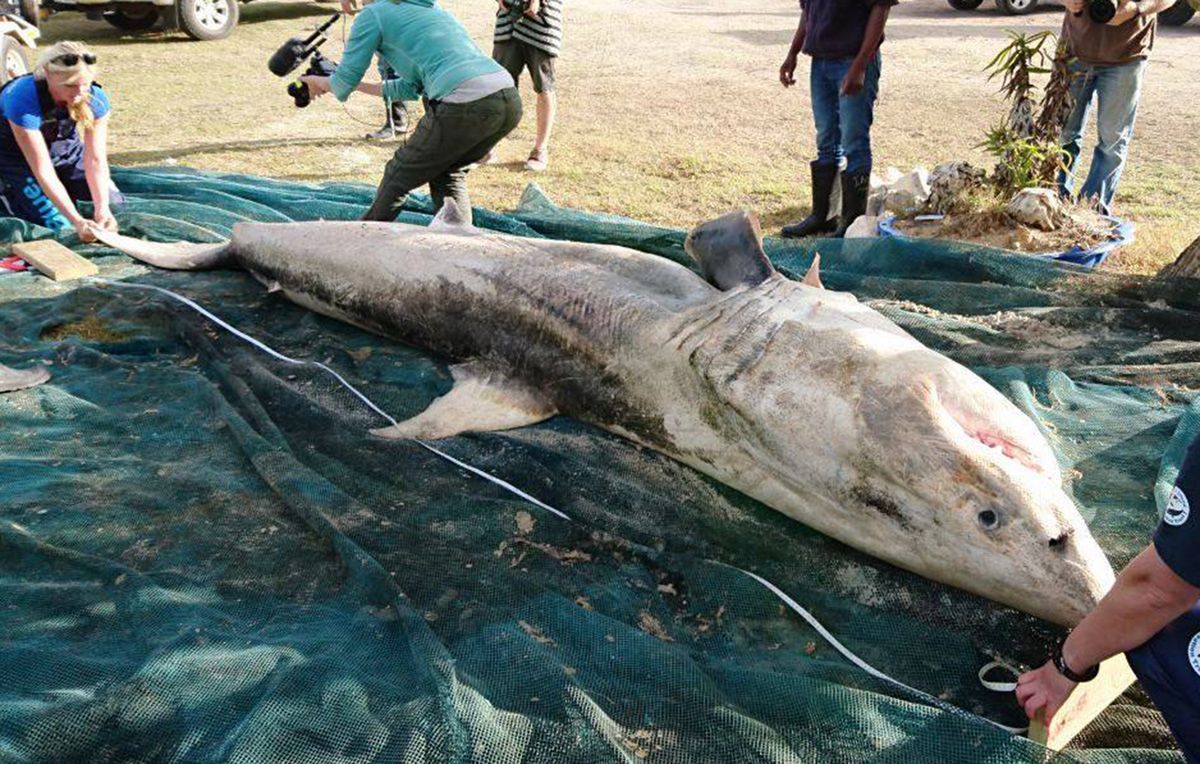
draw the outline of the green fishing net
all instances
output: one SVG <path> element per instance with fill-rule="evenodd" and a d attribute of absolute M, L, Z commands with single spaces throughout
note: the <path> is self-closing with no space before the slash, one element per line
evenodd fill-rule
<path fill-rule="evenodd" d="M 821 535 L 673 461 L 572 419 L 437 442 L 441 455 L 414 443 L 379 441 L 366 433 L 387 421 L 324 369 L 270 355 L 162 292 L 17 274 L 0 276 L 0 362 L 18 368 L 46 362 L 55 377 L 42 387 L 0 397 L 0 762 L 902 762 L 1041 762 L 1046 751 L 989 723 L 1024 724 L 1012 696 L 984 690 L 975 673 L 991 659 L 1036 666 L 1061 632 L 1036 619 L 891 567 Z M 1186 443 L 1200 431 L 1200 290 L 1189 284 L 1155 284 L 947 242 L 879 240 L 796 245 L 768 239 L 767 249 L 780 271 L 799 278 L 819 249 L 826 286 L 851 291 L 934 348 L 971 367 L 1044 425 L 1083 513 L 1116 567 L 1147 544 Z M 324 364 L 395 419 L 414 415 L 451 386 L 446 361 L 306 311 L 239 272 L 178 273 L 149 270 L 103 247 L 74 244 L 111 282 L 157 286 L 186 297 L 288 358 Z M 240 220 L 355 219 L 373 191 L 355 184 L 312 185 L 165 168 L 114 172 L 130 202 L 119 215 L 123 231 L 160 240 L 216 240 Z M 627 245 L 685 263 L 682 231 L 560 208 L 532 188 L 511 214 L 476 210 L 476 224 L 508 233 Z M 1135 686 L 1056 760 L 1087 762 L 1180 761 L 1161 717 Z M 861 659 L 935 699 L 915 695 L 854 667 L 780 599 L 742 570 L 762 576 L 804 607 Z M 13 240 L 50 234 L 5 220 L 0 236 Z M 401 220 L 427 222 L 429 200 L 414 196 Z M 483 471 L 571 517 L 567 520 L 472 471 Z"/>

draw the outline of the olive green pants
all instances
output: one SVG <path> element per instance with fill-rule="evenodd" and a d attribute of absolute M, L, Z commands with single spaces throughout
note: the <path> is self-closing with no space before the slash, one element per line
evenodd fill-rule
<path fill-rule="evenodd" d="M 454 198 L 460 209 L 470 210 L 470 202 L 466 186 L 467 167 L 481 159 L 520 122 L 522 111 L 518 90 L 513 86 L 468 103 L 427 102 L 425 113 L 413 133 L 389 161 L 373 202 L 363 219 L 378 221 L 394 220 L 408 193 L 428 182 L 435 212 L 440 209 L 446 196 Z"/>

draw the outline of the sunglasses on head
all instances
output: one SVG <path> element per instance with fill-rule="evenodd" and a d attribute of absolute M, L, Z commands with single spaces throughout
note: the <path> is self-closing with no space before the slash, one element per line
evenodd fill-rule
<path fill-rule="evenodd" d="M 94 54 L 90 53 L 77 54 L 73 53 L 68 53 L 53 57 L 52 62 L 60 64 L 67 67 L 72 67 L 79 63 L 81 59 L 86 64 L 90 66 L 96 64 L 97 58 Z"/>

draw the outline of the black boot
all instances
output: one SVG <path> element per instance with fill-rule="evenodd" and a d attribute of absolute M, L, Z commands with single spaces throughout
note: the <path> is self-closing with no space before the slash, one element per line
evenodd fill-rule
<path fill-rule="evenodd" d="M 841 177 L 841 211 L 837 228 L 832 236 L 836 238 L 842 238 L 852 223 L 866 213 L 870 188 L 870 172 L 860 173 L 855 174 L 843 173 Z"/>
<path fill-rule="evenodd" d="M 829 220 L 830 202 L 838 172 L 837 164 L 815 164 L 811 164 L 813 205 L 811 214 L 801 222 L 784 226 L 780 235 L 789 238 L 797 238 L 811 236 L 830 232 L 836 228 L 836 221 Z"/>
<path fill-rule="evenodd" d="M 390 105 L 390 112 L 383 125 L 379 130 L 369 133 L 365 137 L 370 140 L 389 140 L 404 134 L 408 128 L 408 113 L 403 101 L 393 101 Z"/>

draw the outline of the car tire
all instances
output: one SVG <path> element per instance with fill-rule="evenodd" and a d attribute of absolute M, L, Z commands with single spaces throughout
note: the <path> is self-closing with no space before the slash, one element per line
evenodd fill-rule
<path fill-rule="evenodd" d="M 1025 15 L 1033 12 L 1038 7 L 1038 0 L 996 0 L 996 6 L 1003 12 L 1009 15 Z"/>
<path fill-rule="evenodd" d="M 1166 10 L 1159 13 L 1158 18 L 1164 24 L 1171 26 L 1181 26 L 1187 23 L 1196 14 L 1196 10 L 1189 2 L 1189 0 L 1176 0 L 1175 4 Z"/>
<path fill-rule="evenodd" d="M 947 0 L 949 5 L 956 10 L 965 11 L 975 10 L 982 4 L 983 0 Z"/>
<path fill-rule="evenodd" d="M 111 25 L 124 31 L 144 31 L 153 27 L 159 20 L 160 15 L 158 9 L 153 6 L 130 6 L 132 7 L 105 12 L 103 16 L 104 20 Z"/>
<path fill-rule="evenodd" d="M 0 85 L 9 81 L 30 71 L 28 57 L 22 45 L 15 39 L 11 37 L 2 37 L 0 41 Z"/>
<path fill-rule="evenodd" d="M 239 18 L 239 5 L 237 0 L 177 0 L 176 13 L 179 26 L 187 34 L 195 40 L 213 40 L 227 38 L 236 26 Z"/>

